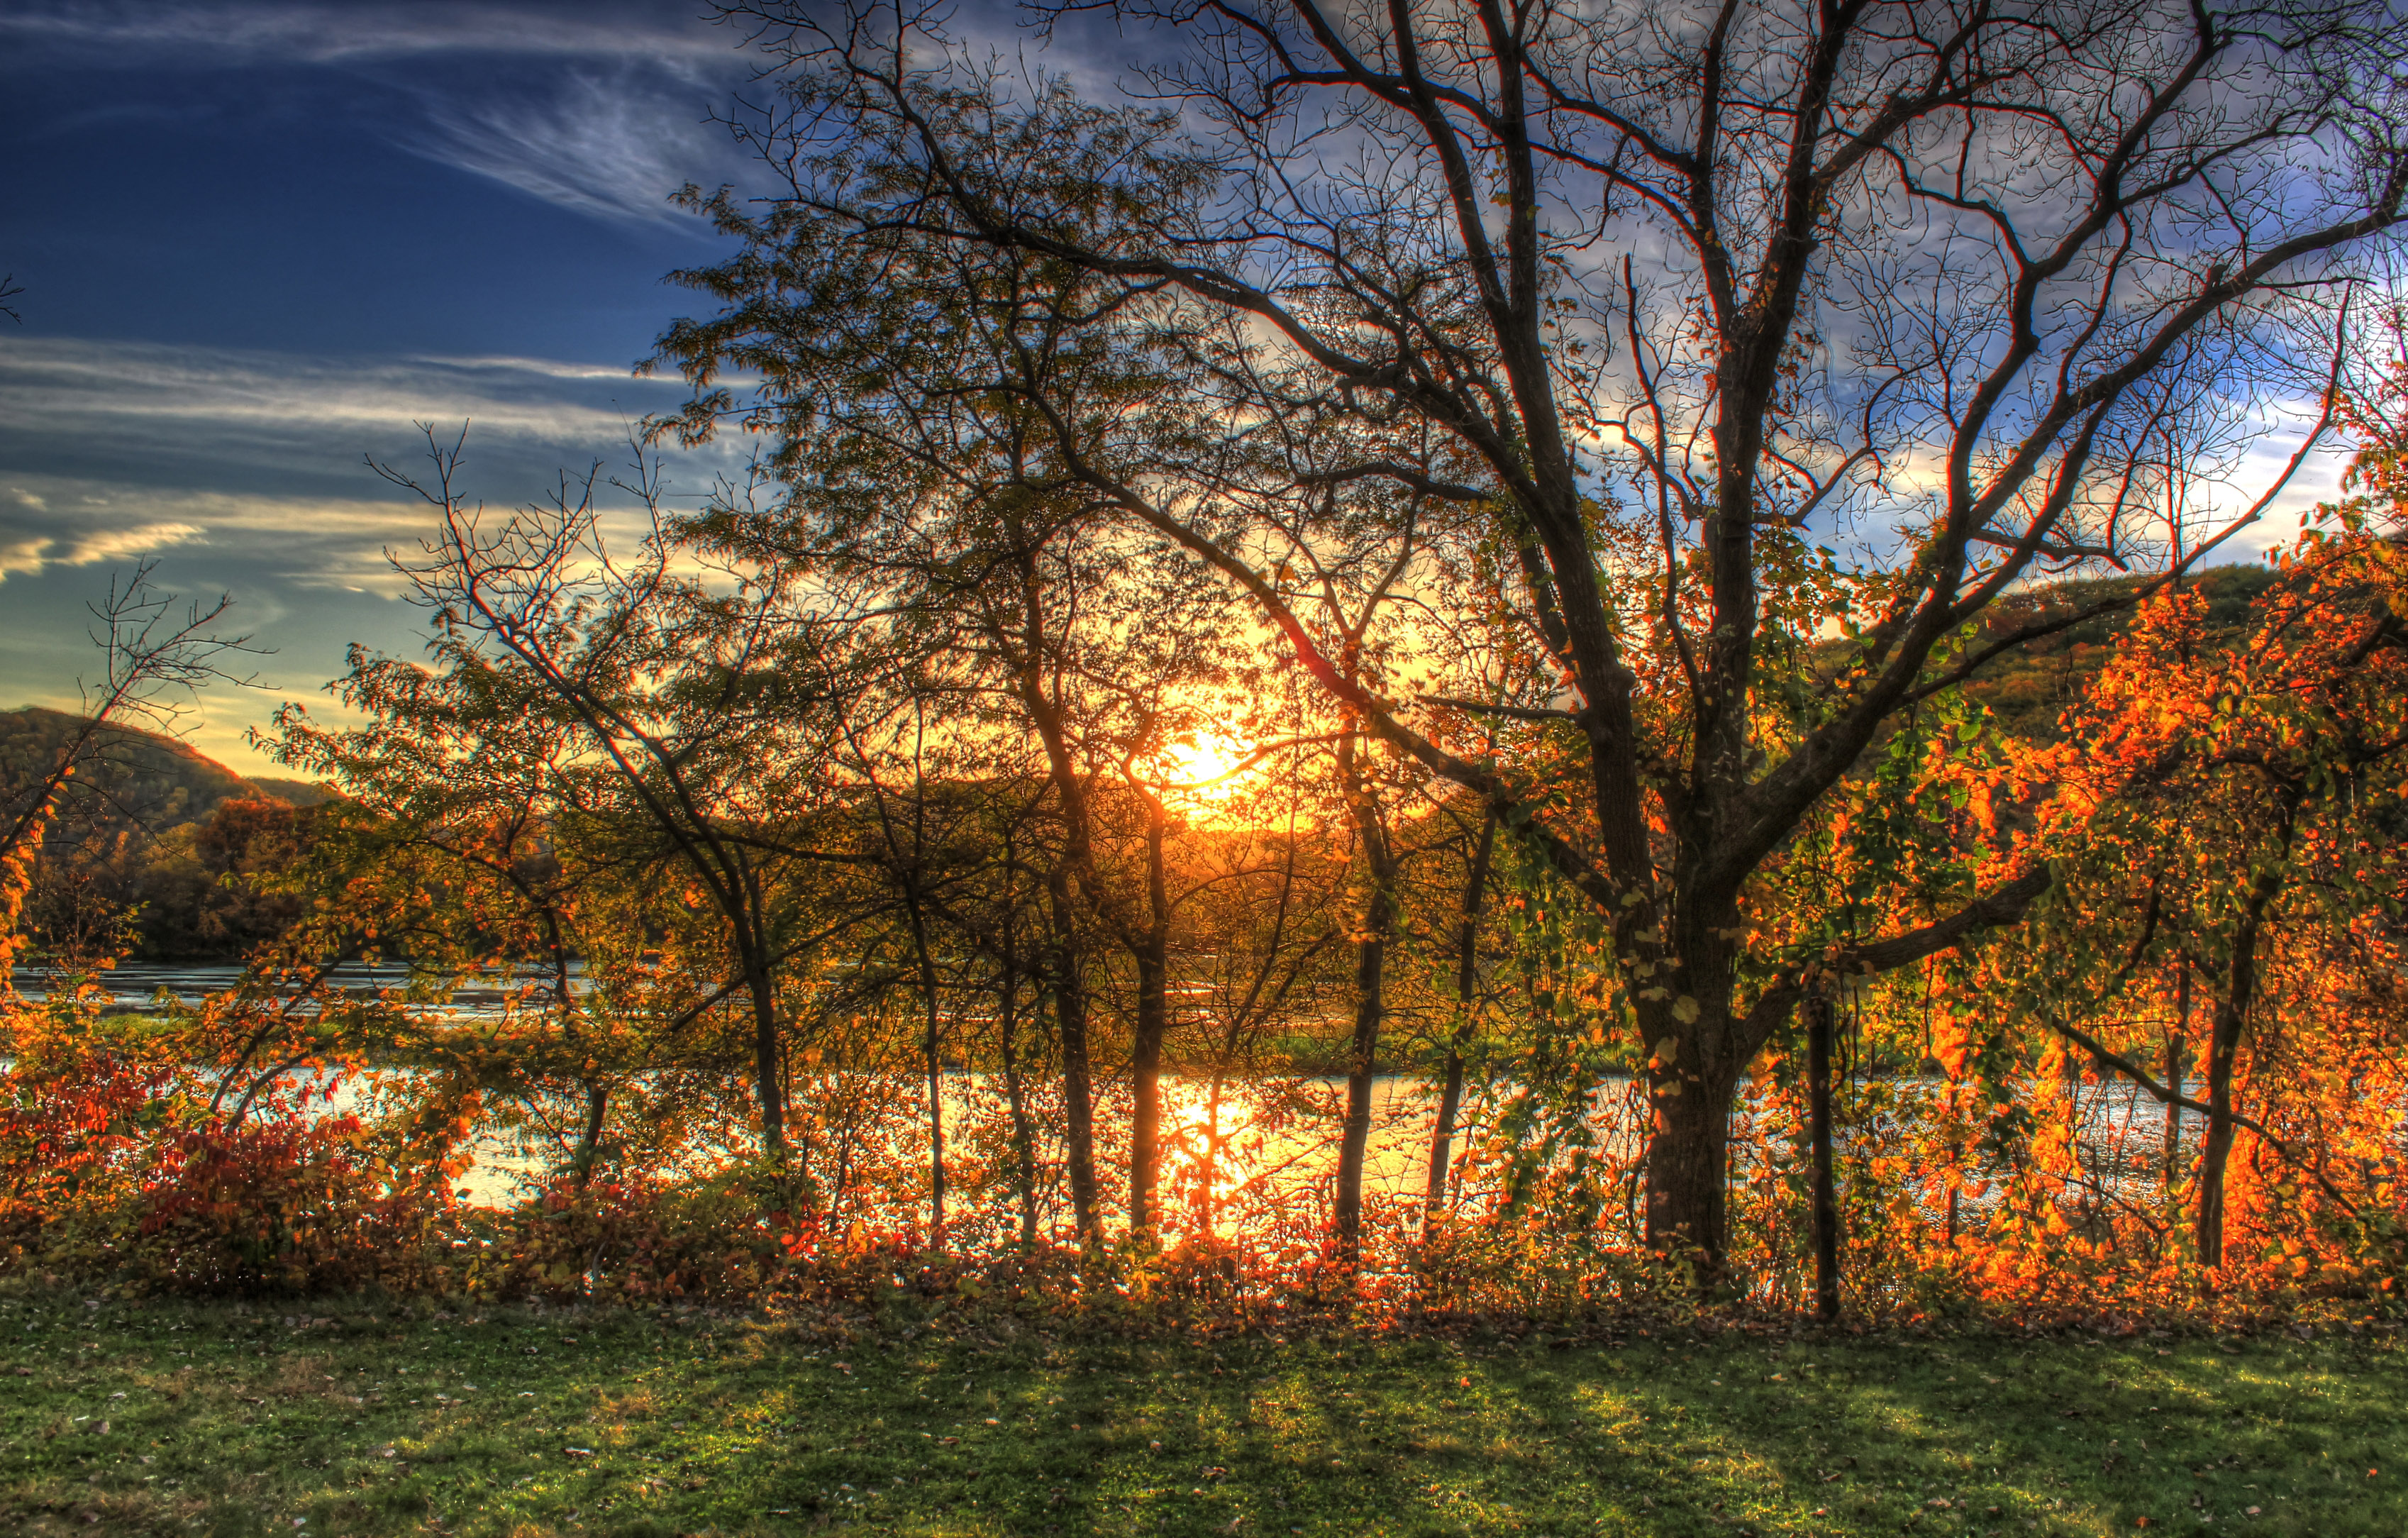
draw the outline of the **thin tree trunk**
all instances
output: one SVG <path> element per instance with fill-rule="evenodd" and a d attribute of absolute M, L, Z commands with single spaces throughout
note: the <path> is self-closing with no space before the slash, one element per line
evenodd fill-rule
<path fill-rule="evenodd" d="M 1144 1234 L 1155 1230 L 1158 1219 L 1155 1198 L 1159 1173 L 1161 1129 L 1160 1065 L 1168 1021 L 1168 908 L 1165 862 L 1167 816 L 1159 801 L 1147 795 L 1146 849 L 1150 924 L 1132 946 L 1138 975 L 1137 1014 L 1132 1042 L 1131 1068 L 1134 1103 L 1132 1122 L 1129 1216 L 1132 1233 Z"/>
<path fill-rule="evenodd" d="M 1065 1154 L 1075 1227 L 1083 1243 L 1099 1238 L 1098 1193 L 1094 1149 L 1092 1091 L 1082 964 L 1076 933 L 1067 869 L 1057 867 L 1047 878 L 1054 935 L 1051 981 L 1060 1044 L 1065 1104 Z"/>
<path fill-rule="evenodd" d="M 1384 954 L 1393 919 L 1393 903 L 1384 883 L 1373 893 L 1365 916 L 1366 935 L 1358 943 L 1356 980 L 1357 1002 L 1349 1056 L 1347 1096 L 1333 1215 L 1341 1257 L 1350 1263 L 1359 1253 L 1362 1220 L 1362 1189 L 1370 1122 L 1377 1047 L 1384 1012 L 1383 988 Z"/>
<path fill-rule="evenodd" d="M 1034 1249 L 1039 1240 L 1039 1220 L 1034 1128 L 1028 1111 L 1017 1047 L 1017 997 L 1020 985 L 1013 898 L 1010 884 L 1013 848 L 1008 836 L 1005 848 L 1006 874 L 999 952 L 998 1005 L 998 1040 L 1000 1063 L 1013 1134 L 1014 1171 L 1021 1214 L 1021 1242 L 1024 1249 Z"/>
<path fill-rule="evenodd" d="M 573 1179 L 576 1188 L 582 1191 L 589 1183 L 608 1110 L 609 1092 L 607 1083 L 593 1080 L 586 1086 L 586 1113 L 572 1162 Z"/>
<path fill-rule="evenodd" d="M 1341 1260 L 1350 1265 L 1359 1255 L 1362 1225 L 1362 1193 L 1378 1043 L 1384 1015 L 1384 958 L 1395 922 L 1397 873 L 1395 857 L 1374 797 L 1363 780 L 1355 755 L 1356 734 L 1349 733 L 1339 740 L 1338 755 L 1341 787 L 1364 850 L 1369 882 L 1357 944 L 1356 1007 L 1348 1064 L 1347 1102 L 1337 1176 L 1333 1216 Z"/>
<path fill-rule="evenodd" d="M 2186 957 L 2179 963 L 2177 977 L 2177 1024 L 2165 1043 L 2164 1083 L 2178 1095 L 2184 1091 L 2184 1060 L 2186 1055 L 2191 1006 L 2191 968 Z M 2164 1175 L 2167 1191 L 2172 1192 L 2178 1183 L 2181 1130 L 2181 1108 L 2178 1100 L 2169 1100 L 2164 1108 Z"/>
<path fill-rule="evenodd" d="M 1473 992 L 1477 980 L 1477 944 L 1481 915 L 1498 822 L 1494 808 L 1487 809 L 1468 873 L 1462 901 L 1456 974 L 1456 994 L 1462 1016 L 1449 1042 L 1440 1099 L 1432 1132 L 1424 1213 L 1425 1225 L 1443 1206 L 1451 1162 L 1451 1145 L 1461 1100 L 1465 1071 L 1465 1053 L 1477 1027 Z"/>
<path fill-rule="evenodd" d="M 924 1005 L 924 1044 L 931 1162 L 931 1245 L 942 1249 L 946 1226 L 946 1164 L 943 1117 L 941 1041 L 938 984 L 927 937 L 924 913 L 914 885 L 915 876 L 906 883 L 906 902 Z"/>
<path fill-rule="evenodd" d="M 763 1148 L 773 1163 L 782 1163 L 786 1151 L 783 1102 L 774 992 L 765 959 L 755 949 L 748 947 L 743 965 L 754 1019 L 754 1055 Z"/>
<path fill-rule="evenodd" d="M 1836 1196 L 1832 1129 L 1833 1007 L 1828 996 L 1817 989 L 1806 997 L 1809 1111 L 1813 1220 L 1815 1258 L 1816 1314 L 1824 1320 L 1837 1319 L 1841 1308 L 1839 1210 Z"/>
<path fill-rule="evenodd" d="M 556 909 L 546 901 L 540 910 L 552 968 L 555 1005 L 559 1012 L 563 1035 L 574 1049 L 581 1044 L 581 1033 L 578 1028 L 577 1006 L 569 978 L 567 951 Z M 586 1085 L 586 1113 L 570 1163 L 574 1186 L 581 1191 L 588 1186 L 610 1097 L 607 1082 L 590 1079 Z"/>
<path fill-rule="evenodd" d="M 2209 1115 L 2200 1165 L 2196 1238 L 2200 1262 L 2213 1270 L 2224 1264 L 2226 1200 L 2225 1181 L 2236 1128 L 2233 1118 L 2232 1085 L 2238 1055 L 2257 984 L 2258 954 L 2264 912 L 2284 884 L 2280 870 L 2268 870 L 2256 878 L 2235 929 L 2227 987 L 2212 1014 L 2207 1075 Z"/>

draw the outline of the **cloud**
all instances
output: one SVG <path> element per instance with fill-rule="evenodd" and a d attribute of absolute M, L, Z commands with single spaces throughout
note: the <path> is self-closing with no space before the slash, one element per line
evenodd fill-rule
<path fill-rule="evenodd" d="M 362 461 L 368 454 L 409 473 L 423 469 L 426 440 L 414 424 L 434 424 L 446 442 L 466 422 L 466 494 L 502 506 L 556 487 L 560 474 L 624 462 L 630 425 L 683 397 L 677 381 L 632 379 L 624 367 L 572 361 L 510 357 L 314 358 L 251 352 L 71 339 L 13 338 L 0 344 L 0 460 L 10 467 L 0 488 L 0 578 L 121 560 L 177 546 L 207 546 L 208 563 L 232 580 L 394 595 L 401 585 L 384 553 L 414 551 L 429 527 L 430 510 L 418 498 L 381 481 Z M 676 482 L 698 493 L 741 450 L 733 445 L 679 457 Z"/>
<path fill-rule="evenodd" d="M 741 174 L 728 136 L 705 124 L 710 107 L 750 69 L 740 35 L 663 5 L 199 4 L 166 0 L 153 5 L 0 5 L 0 76 L 35 67 L 89 70 L 103 77 L 73 121 L 82 127 L 119 118 L 189 115 L 199 108 L 179 97 L 172 108 L 139 87 L 145 75 L 259 67 L 301 72 L 296 78 L 256 82 L 271 97 L 294 97 L 291 111 L 337 112 L 399 148 L 594 218 L 706 229 L 666 203 L 679 185 Z M 122 82 L 122 99 L 112 99 L 108 77 Z"/>
<path fill-rule="evenodd" d="M 736 40 L 723 30 L 695 24 L 681 7 L 460 3 L 342 4 L 177 3 L 171 0 L 112 4 L 66 4 L 20 0 L 0 12 L 0 57 L 13 57 L 21 68 L 64 62 L 87 67 L 162 66 L 211 70 L 235 64 L 360 65 L 444 55 L 681 59 L 724 57 Z"/>
<path fill-rule="evenodd" d="M 0 512 L 0 583 L 12 575 L 37 575 L 50 567 L 84 567 L 150 554 L 164 549 L 201 539 L 207 531 L 199 524 L 163 521 L 144 522 L 126 526 L 85 526 L 56 530 L 24 527 L 9 512 Z"/>
<path fill-rule="evenodd" d="M 624 443 L 628 426 L 648 411 L 674 405 L 681 387 L 672 381 L 635 378 L 624 367 L 496 357 L 333 358 L 69 338 L 11 338 L 0 348 L 0 431 L 56 443 L 138 430 L 159 448 L 266 437 L 289 445 L 305 438 L 340 443 L 338 464 L 356 465 L 360 454 L 407 440 L 413 422 L 473 423 L 480 441 L 498 437 L 566 446 Z"/>
<path fill-rule="evenodd" d="M 545 101 L 436 102 L 428 108 L 428 132 L 402 139 L 404 149 L 495 180 L 553 204 L 592 216 L 701 227 L 694 216 L 671 206 L 668 196 L 687 181 L 709 180 L 711 166 L 728 156 L 726 136 L 707 122 L 703 93 L 691 89 L 665 92 L 637 70 L 574 74 Z"/>

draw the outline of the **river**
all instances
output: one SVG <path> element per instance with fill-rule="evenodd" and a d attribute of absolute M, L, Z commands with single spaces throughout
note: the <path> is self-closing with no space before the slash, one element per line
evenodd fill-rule
<path fill-rule="evenodd" d="M 1164 1189 L 1185 1193 L 1191 1215 L 1205 1160 L 1218 1157 L 1213 1200 L 1234 1219 L 1245 1211 L 1325 1203 L 1337 1163 L 1343 1081 L 1333 1078 L 1224 1082 L 1215 1140 L 1209 1080 L 1176 1073 L 1164 1075 Z M 1369 1194 L 1415 1202 L 1425 1188 L 1436 1100 L 1426 1081 L 1400 1074 L 1375 1079 L 1365 1178 Z M 2135 1189 L 2156 1180 L 2162 1166 L 2163 1107 L 2132 1085 L 2086 1085 L 2082 1137 L 2086 1165 L 2114 1185 Z M 240 981 L 242 968 L 229 964 L 167 964 L 124 963 L 105 976 L 114 999 L 104 1013 L 140 1013 L 163 995 L 191 1005 Z M 539 1156 L 489 1132 L 473 1146 L 478 1160 L 459 1184 L 474 1201 L 498 1204 L 516 1199 L 543 1164 Z M 1635 1153 L 1641 1130 L 1624 1083 L 1607 1082 L 1591 1124 L 1598 1141 L 1625 1158 Z M 1000 1085 L 983 1073 L 956 1071 L 947 1076 L 947 1122 L 953 1127 L 999 1111 Z M 442 1010 L 461 1021 L 498 1018 L 506 1002 L 505 989 L 470 985 L 455 989 Z M 336 986 L 362 995 L 408 984 L 407 967 L 353 965 L 336 970 Z M 46 998 L 52 979 L 37 969 L 20 973 L 19 992 L 31 1002 Z M 2185 1148 L 2195 1146 L 2200 1117 L 2186 1112 L 2181 1121 Z M 346 1089 L 332 1103 L 337 1112 L 357 1103 Z M 1312 1114 L 1301 1102 L 1318 1102 L 1323 1113 Z M 2197 1097 L 2205 1086 L 2192 1083 L 2185 1091 Z"/>

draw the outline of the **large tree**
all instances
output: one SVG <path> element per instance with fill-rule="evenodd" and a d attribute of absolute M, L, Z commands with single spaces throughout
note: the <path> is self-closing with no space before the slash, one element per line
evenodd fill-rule
<path fill-rule="evenodd" d="M 1054 437 L 1046 470 L 1237 584 L 1319 683 L 1398 751 L 1475 791 L 1612 924 L 1625 1001 L 1651 1057 L 1650 1242 L 1721 1252 L 1729 1096 L 1810 971 L 1895 968 L 2018 917 L 2048 876 L 2016 869 L 1939 921 L 1808 958 L 1753 941 L 1750 887 L 1891 718 L 2062 619 L 1959 647 L 1971 621 L 2034 571 L 2167 559 L 2145 522 L 2171 440 L 2313 393 L 2350 264 L 2391 248 L 2408 183 L 2396 95 L 2403 36 L 2383 0 L 2172 5 L 2172 0 L 1884 0 L 1568 7 L 1477 0 L 1340 8 L 1302 0 L 1125 0 L 1039 10 L 1054 24 L 1097 9 L 1178 44 L 1180 59 L 1135 77 L 1136 103 L 1092 108 L 969 65 L 936 7 L 735 5 L 783 73 L 787 95 L 752 126 L 789 185 L 721 288 L 777 287 L 802 228 L 817 270 L 874 283 L 898 241 L 1080 276 L 1071 319 L 1177 385 L 1081 413 L 1003 349 L 996 377 Z M 1315 512 L 1346 487 L 1383 481 L 1463 506 L 1520 568 L 1519 616 L 1564 683 L 1554 717 L 1585 771 L 1570 803 L 1457 746 L 1447 711 L 1364 683 L 1250 530 Z M 1280 492 L 1230 455 L 1299 417 L 1352 428 L 1353 453 Z M 1804 681 L 1767 673 L 1828 624 L 1847 635 Z M 731 354 L 671 346 L 702 384 Z"/>

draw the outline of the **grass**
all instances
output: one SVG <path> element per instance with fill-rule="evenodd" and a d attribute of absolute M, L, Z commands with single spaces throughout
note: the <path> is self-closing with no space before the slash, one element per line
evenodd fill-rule
<path fill-rule="evenodd" d="M 831 1528 L 910 1534 L 2105 1534 L 2148 1526 L 2194 1533 L 2408 1534 L 2408 1356 L 2394 1340 L 1918 1337 L 1642 1336 L 1604 1341 L 1393 1338 L 1163 1344 L 1056 1337 L 999 1323 L 833 1346 L 776 1323 L 700 1313 L 492 1308 L 452 1314 L 366 1302 L 269 1306 L 98 1301 L 51 1295 L 0 1300 L 0 1529 L 26 1533 L 293 1534 L 803 1533 Z"/>

